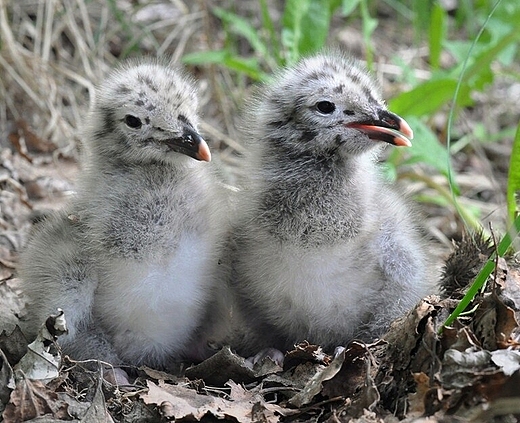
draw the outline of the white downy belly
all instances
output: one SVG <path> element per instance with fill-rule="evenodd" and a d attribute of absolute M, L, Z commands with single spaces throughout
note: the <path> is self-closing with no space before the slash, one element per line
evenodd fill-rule
<path fill-rule="evenodd" d="M 149 262 L 139 262 L 132 260 L 112 261 L 104 277 L 102 275 L 96 297 L 96 310 L 98 315 L 103 316 L 103 325 L 109 332 L 123 336 L 134 337 L 136 341 L 144 341 L 163 346 L 174 351 L 183 346 L 199 322 L 201 309 L 209 293 L 210 250 L 208 241 L 194 236 L 189 236 L 182 239 L 173 255 L 164 257 L 161 261 Z"/>
<path fill-rule="evenodd" d="M 339 246 L 320 247 L 319 251 L 290 246 L 267 248 L 257 251 L 256 258 L 247 264 L 248 288 L 254 291 L 253 297 L 261 299 L 258 303 L 263 305 L 270 321 L 303 339 L 309 337 L 309 341 L 320 342 L 321 334 L 326 333 L 333 328 L 338 331 L 344 332 L 347 337 L 355 331 L 368 307 L 375 291 L 381 289 L 373 263 L 366 262 L 371 258 L 358 256 L 357 250 L 344 244 Z M 369 287 L 364 281 L 372 281 Z"/>

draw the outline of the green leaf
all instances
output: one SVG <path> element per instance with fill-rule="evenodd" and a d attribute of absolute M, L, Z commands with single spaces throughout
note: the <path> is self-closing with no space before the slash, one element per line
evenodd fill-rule
<path fill-rule="evenodd" d="M 291 64 L 297 61 L 300 56 L 299 46 L 302 30 L 302 23 L 303 17 L 308 10 L 309 9 L 311 0 L 287 0 L 282 18 L 282 43 L 288 50 L 289 57 L 288 57 L 287 62 Z"/>
<path fill-rule="evenodd" d="M 412 142 L 412 146 L 406 149 L 408 157 L 405 161 L 406 164 L 420 162 L 431 166 L 444 175 L 448 175 L 448 153 L 446 147 L 440 143 L 436 135 L 416 116 L 407 116 L 406 120 L 413 129 L 414 133 L 414 138 Z"/>
<path fill-rule="evenodd" d="M 256 81 L 263 81 L 268 80 L 269 76 L 261 71 L 257 59 L 248 59 L 230 55 L 224 62 L 225 66 L 240 73 L 244 74 Z"/>
<path fill-rule="evenodd" d="M 295 62 L 303 55 L 312 53 L 321 49 L 325 44 L 328 35 L 331 18 L 334 11 L 340 4 L 338 0 L 287 0 L 285 6 L 284 13 L 282 19 L 282 44 L 287 48 L 289 55 L 287 62 L 290 64 Z"/>
<path fill-rule="evenodd" d="M 281 47 L 279 38 L 275 30 L 274 24 L 270 14 L 268 5 L 266 0 L 260 0 L 261 11 L 262 17 L 262 25 L 267 31 L 269 38 L 269 43 L 274 60 L 277 65 L 280 66 L 284 64 L 281 53 Z"/>
<path fill-rule="evenodd" d="M 253 49 L 261 56 L 267 55 L 268 49 L 264 42 L 260 38 L 256 29 L 245 19 L 235 14 L 218 7 L 213 9 L 213 13 L 223 21 L 230 25 L 230 31 L 245 38 L 250 44 Z"/>
<path fill-rule="evenodd" d="M 347 16 L 351 14 L 359 4 L 361 0 L 343 0 L 342 3 L 342 15 Z"/>
<path fill-rule="evenodd" d="M 476 57 L 471 66 L 467 70 L 464 76 L 465 81 L 476 77 L 481 74 L 483 70 L 488 70 L 491 64 L 496 58 L 498 54 L 511 44 L 520 40 L 520 31 L 515 27 L 507 34 L 501 38 L 489 48 L 486 49 Z"/>
<path fill-rule="evenodd" d="M 513 222 L 518 211 L 518 204 L 516 199 L 520 192 L 520 123 L 517 128 L 512 150 L 510 161 L 507 186 L 507 202 L 508 216 L 511 222 Z"/>
<path fill-rule="evenodd" d="M 328 36 L 330 22 L 332 14 L 332 5 L 330 0 L 311 0 L 309 7 L 302 19 L 301 38 L 299 44 L 299 53 L 303 55 L 316 52 L 324 46 Z"/>
<path fill-rule="evenodd" d="M 421 84 L 410 91 L 405 92 L 394 98 L 389 102 L 389 109 L 400 115 L 417 116 L 431 115 L 437 111 L 443 106 L 451 101 L 457 84 L 456 78 L 448 77 L 442 77 L 440 78 L 431 80 Z M 471 104 L 470 89 L 466 86 L 462 86 L 460 91 L 458 100 L 460 105 L 464 105 Z"/>
<path fill-rule="evenodd" d="M 360 7 L 362 19 L 362 31 L 363 35 L 364 43 L 366 47 L 366 57 L 367 67 L 372 70 L 373 62 L 373 57 L 374 47 L 372 41 L 372 35 L 378 24 L 378 20 L 371 17 L 368 9 L 367 0 L 361 0 Z"/>
<path fill-rule="evenodd" d="M 427 30 L 429 23 L 428 18 L 431 14 L 430 6 L 431 2 L 422 0 L 412 0 L 412 5 L 414 13 L 414 29 L 416 34 L 419 34 Z"/>
<path fill-rule="evenodd" d="M 253 58 L 248 59 L 232 55 L 228 50 L 220 50 L 218 51 L 214 51 L 198 52 L 187 54 L 181 59 L 183 63 L 191 65 L 199 65 L 218 64 L 248 76 L 254 80 L 259 81 L 264 81 L 268 79 L 268 75 L 261 70 L 257 60 Z"/>
<path fill-rule="evenodd" d="M 187 54 L 182 57 L 182 62 L 185 64 L 197 66 L 201 65 L 212 64 L 223 64 L 228 56 L 229 56 L 229 52 L 225 50 L 218 50 L 216 51 L 206 51 L 190 53 Z"/>

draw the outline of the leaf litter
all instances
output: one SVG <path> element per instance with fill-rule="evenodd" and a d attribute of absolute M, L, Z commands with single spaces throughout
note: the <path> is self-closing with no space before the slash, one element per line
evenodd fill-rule
<path fill-rule="evenodd" d="M 108 382 L 103 365 L 95 361 L 79 362 L 59 355 L 59 325 L 55 329 L 56 317 L 43 327 L 58 330 L 42 335 L 36 345 L 28 346 L 16 323 L 24 314 L 24 304 L 19 292 L 15 271 L 17 252 L 22 242 L 16 235 L 24 231 L 2 231 L 0 254 L 0 411 L 5 422 L 38 421 L 54 422 L 63 421 L 106 422 L 202 421 L 267 422 L 377 422 L 412 421 L 429 416 L 429 421 L 490 421 L 520 415 L 520 328 L 518 323 L 520 299 L 520 268 L 514 257 L 500 261 L 487 289 L 468 308 L 474 312 L 463 315 L 440 335 L 437 330 L 457 304 L 465 288 L 494 249 L 466 239 L 459 244 L 447 262 L 440 296 L 428 296 L 405 316 L 393 323 L 383 338 L 370 344 L 354 341 L 333 351 L 324 351 L 318 346 L 303 342 L 285 354 L 282 366 L 266 357 L 254 363 L 226 347 L 205 361 L 174 375 L 147 368 L 134 369 L 139 376 L 129 384 L 119 385 Z M 31 228 L 26 222 L 49 196 L 48 191 L 42 200 L 32 196 L 28 202 L 19 161 L 26 159 L 5 149 L 2 157 L 7 183 L 2 205 L 2 218 L 7 228 Z M 37 174 L 50 163 L 32 152 L 34 159 L 30 166 Z M 69 157 L 59 156 L 56 160 L 73 171 L 74 163 Z M 57 208 L 66 197 L 57 196 L 52 201 Z M 60 174 L 54 178 L 67 181 L 70 174 Z M 466 259 L 470 266 L 456 267 Z"/>
<path fill-rule="evenodd" d="M 354 341 L 330 355 L 318 346 L 303 342 L 285 354 L 283 368 L 266 357 L 254 364 L 225 347 L 206 361 L 183 370 L 179 376 L 144 367 L 136 370 L 138 375 L 131 385 L 119 386 L 109 383 L 103 376 L 103 366 L 95 361 L 81 363 L 64 356 L 60 361 L 59 348 L 48 339 L 59 339 L 61 316 L 54 316 L 41 328 L 39 362 L 32 359 L 30 368 L 39 371 L 32 374 L 20 364 L 34 355 L 32 345 L 22 358 L 4 353 L 6 341 L 20 336 L 20 331 L 2 332 L 0 397 L 4 403 L 3 418 L 6 423 L 19 422 L 45 416 L 45 421 L 127 422 L 134 421 L 195 421 L 274 422 L 369 422 L 413 421 L 429 415 L 429 421 L 493 421 L 505 415 L 514 416 L 520 414 L 520 345 L 517 303 L 520 297 L 505 294 L 520 291 L 519 270 L 503 262 L 494 278 L 501 280 L 473 302 L 476 311 L 460 318 L 439 336 L 438 329 L 455 304 L 454 300 L 433 295 L 425 298 L 408 314 L 394 322 L 385 336 L 370 344 Z M 55 374 L 49 373 L 48 365 L 62 361 Z M 49 333 L 47 327 L 57 327 L 57 332 Z"/>
<path fill-rule="evenodd" d="M 520 328 L 518 324 L 520 300 L 520 269 L 514 258 L 500 262 L 489 289 L 469 306 L 476 311 L 462 316 L 439 336 L 438 330 L 476 272 L 456 275 L 455 286 L 445 283 L 442 297 L 432 296 L 423 299 L 416 308 L 394 323 L 385 336 L 370 344 L 355 341 L 332 352 L 304 342 L 285 354 L 283 367 L 267 358 L 255 364 L 225 348 L 204 362 L 187 368 L 178 376 L 143 367 L 136 370 L 138 377 L 129 386 L 108 383 L 103 365 L 95 360 L 81 362 L 60 356 L 59 339 L 54 345 L 54 333 L 42 335 L 38 345 L 29 347 L 17 325 L 25 310 L 17 285 L 16 258 L 33 221 L 37 221 L 48 209 L 58 208 L 73 190 L 72 178 L 77 170 L 77 131 L 84 112 L 76 106 L 115 59 L 121 47 L 121 30 L 106 31 L 107 19 L 98 19 L 100 32 L 111 49 L 101 53 L 108 57 L 108 63 L 85 57 L 83 50 L 74 46 L 96 45 L 82 3 L 59 4 L 58 9 L 68 11 L 51 32 L 40 34 L 32 15 L 19 4 L 13 4 L 12 16 L 18 20 L 23 43 L 5 43 L 2 51 L 3 67 L 11 71 L 0 85 L 8 101 L 1 114 L 9 118 L 1 123 L 0 185 L 0 412 L 4 422 L 128 422 L 187 421 L 317 422 L 474 421 L 518 421 L 520 414 Z M 148 34 L 171 43 L 178 42 L 173 56 L 180 57 L 188 39 L 184 34 L 204 34 L 200 17 L 182 9 L 182 2 L 172 2 L 169 6 L 189 19 L 171 21 L 187 27 L 175 32 L 167 24 Z M 231 112 L 225 116 L 209 103 L 206 107 L 204 129 L 222 143 L 223 150 L 233 150 L 232 140 L 226 133 L 234 134 L 232 120 L 233 107 L 220 107 Z M 494 249 L 462 242 L 451 257 L 452 275 L 458 263 L 470 260 L 476 271 Z M 482 164 L 473 156 L 458 165 L 469 171 L 458 178 L 463 189 L 472 190 Z M 66 52 L 50 66 L 37 54 L 39 41 L 45 48 Z M 2 36 L 9 40 L 14 37 L 8 21 L 2 21 Z M 144 33 L 140 53 L 152 53 L 149 46 L 158 42 L 145 39 Z M 499 206 L 486 200 L 477 203 L 483 210 L 493 211 Z M 106 13 L 106 3 L 88 13 Z M 457 220 L 451 215 L 437 218 L 447 223 Z M 508 148 L 497 153 L 501 159 L 509 154 Z M 82 26 L 69 17 L 77 12 Z M 226 121 L 226 128 L 220 128 L 215 122 Z M 212 94 L 203 90 L 205 102 Z M 443 233 L 452 233 L 444 222 Z M 227 104 L 222 96 L 215 104 Z M 232 77 L 224 71 L 222 81 Z M 26 82 L 21 93 L 19 79 Z M 462 263 L 462 273 L 468 269 L 467 263 Z M 205 43 L 192 36 L 196 43 Z"/>

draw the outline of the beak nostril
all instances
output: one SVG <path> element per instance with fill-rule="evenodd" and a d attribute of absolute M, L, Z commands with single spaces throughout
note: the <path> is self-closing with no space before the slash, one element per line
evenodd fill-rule
<path fill-rule="evenodd" d="M 194 146 L 195 144 L 195 143 L 192 137 L 191 138 L 191 134 L 187 139 L 187 142 L 191 145 L 189 146 Z"/>
<path fill-rule="evenodd" d="M 398 125 L 396 121 L 390 117 L 385 117 L 384 116 L 383 121 L 391 127 L 397 127 Z"/>

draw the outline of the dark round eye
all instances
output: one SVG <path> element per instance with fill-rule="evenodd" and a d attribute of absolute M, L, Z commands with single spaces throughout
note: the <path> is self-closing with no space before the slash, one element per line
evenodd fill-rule
<path fill-rule="evenodd" d="M 327 101 L 321 101 L 316 103 L 316 107 L 318 111 L 324 114 L 330 114 L 334 112 L 336 108 L 335 104 L 331 102 Z"/>
<path fill-rule="evenodd" d="M 142 125 L 142 123 L 140 119 L 132 115 L 126 115 L 124 119 L 125 124 L 129 127 L 135 129 L 139 129 Z"/>

